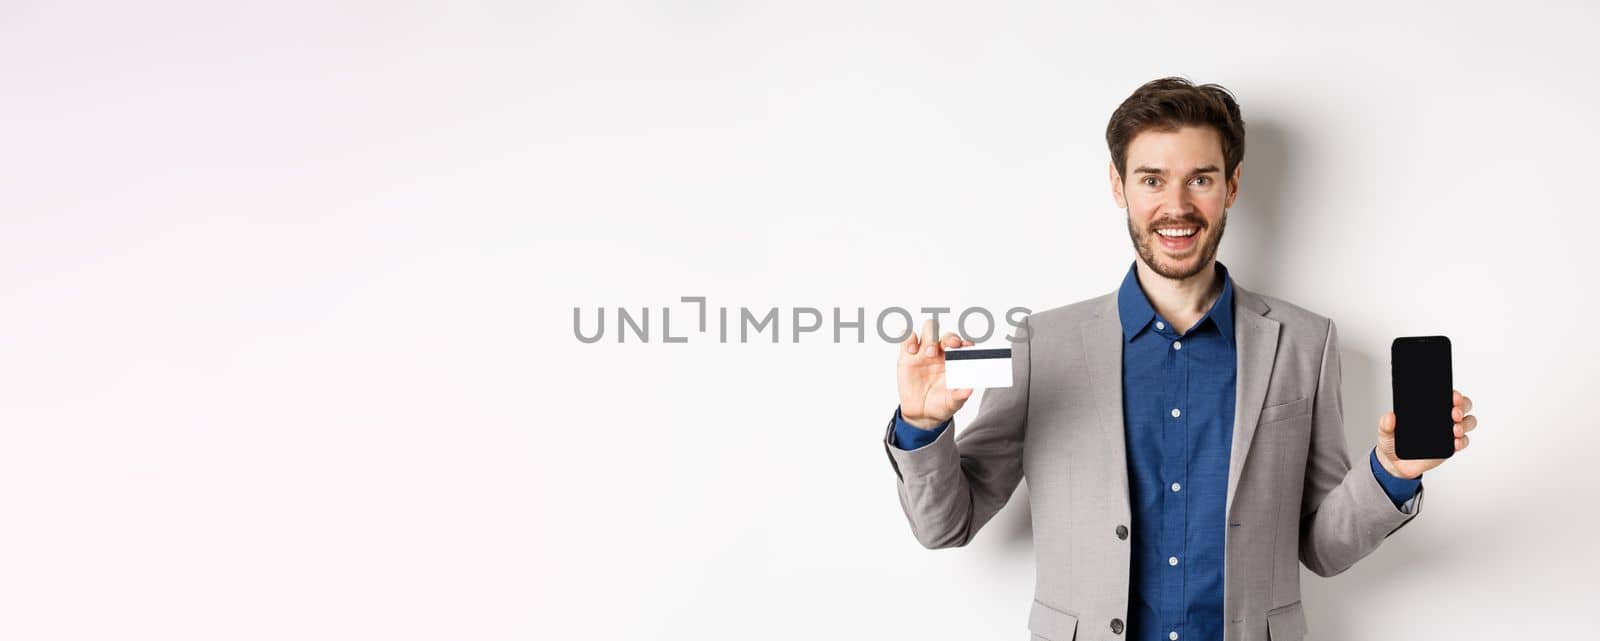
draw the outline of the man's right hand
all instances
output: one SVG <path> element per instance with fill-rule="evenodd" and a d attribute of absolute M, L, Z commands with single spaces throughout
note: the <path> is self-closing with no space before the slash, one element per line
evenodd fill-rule
<path fill-rule="evenodd" d="M 972 395 L 973 390 L 969 388 L 951 390 L 946 388 L 944 350 L 948 348 L 974 346 L 972 342 L 963 340 L 956 333 L 948 332 L 935 341 L 932 319 L 925 321 L 921 336 L 914 333 L 901 343 L 897 365 L 897 375 L 901 418 L 911 425 L 923 429 L 931 429 L 943 423 L 954 415 Z"/>

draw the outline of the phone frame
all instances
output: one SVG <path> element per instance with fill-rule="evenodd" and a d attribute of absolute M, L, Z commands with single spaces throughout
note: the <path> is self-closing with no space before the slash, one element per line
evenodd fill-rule
<path fill-rule="evenodd" d="M 1392 395 L 1396 416 L 1395 453 L 1398 459 L 1408 460 L 1451 458 L 1455 451 L 1454 421 L 1452 416 L 1453 400 L 1453 358 L 1451 341 L 1445 336 L 1396 337 L 1391 344 L 1391 379 Z M 1408 424 L 1406 415 L 1402 417 L 1400 380 L 1397 369 L 1397 355 L 1400 350 L 1411 345 L 1431 345 L 1443 342 L 1446 357 L 1443 366 L 1445 375 L 1444 398 L 1444 425 L 1420 424 L 1414 421 Z M 1417 438 L 1420 432 L 1443 429 L 1448 432 L 1448 437 L 1442 438 L 1429 434 Z"/>

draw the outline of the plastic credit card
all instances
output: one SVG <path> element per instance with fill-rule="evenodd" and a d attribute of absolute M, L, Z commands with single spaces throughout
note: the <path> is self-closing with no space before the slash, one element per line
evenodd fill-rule
<path fill-rule="evenodd" d="M 1009 347 L 999 348 L 980 346 L 957 348 L 946 348 L 944 353 L 946 388 L 951 389 L 962 389 L 1003 388 L 1012 386 L 1012 351 Z"/>

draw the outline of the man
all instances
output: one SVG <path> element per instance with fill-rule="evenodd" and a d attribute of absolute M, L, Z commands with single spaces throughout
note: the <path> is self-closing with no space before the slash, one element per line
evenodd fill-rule
<path fill-rule="evenodd" d="M 900 405 L 884 436 L 904 509 L 917 539 L 929 549 L 964 545 L 1002 508 L 1023 476 L 1029 480 L 1038 571 L 1028 628 L 1043 639 L 1230 640 L 1300 640 L 1307 630 L 1299 592 L 1299 563 L 1324 577 L 1342 573 L 1421 512 L 1422 474 L 1444 460 L 1399 460 L 1394 451 L 1395 416 L 1391 411 L 1379 419 L 1376 445 L 1363 465 L 1352 466 L 1344 443 L 1338 335 L 1330 319 L 1240 286 L 1214 258 L 1240 184 L 1245 132 L 1237 103 L 1225 88 L 1166 77 L 1141 86 L 1115 111 L 1107 128 L 1112 196 L 1125 211 L 1136 258 L 1116 292 L 1028 316 L 1013 347 L 1013 387 L 987 390 L 975 419 L 956 436 L 950 420 L 973 391 L 945 389 L 943 349 L 973 344 L 950 332 L 935 340 L 932 322 L 902 344 L 897 365 Z M 1468 397 L 1454 393 L 1456 451 L 1464 449 L 1476 424 Z"/>

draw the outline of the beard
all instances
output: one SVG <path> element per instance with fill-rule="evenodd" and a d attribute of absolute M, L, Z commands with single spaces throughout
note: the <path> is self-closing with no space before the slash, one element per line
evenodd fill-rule
<path fill-rule="evenodd" d="M 1158 259 L 1157 246 L 1159 239 L 1153 228 L 1159 225 L 1178 223 L 1197 226 L 1196 235 L 1209 231 L 1209 226 L 1198 216 L 1165 217 L 1151 222 L 1149 226 L 1141 230 L 1134 225 L 1130 212 L 1127 219 L 1130 238 L 1137 253 L 1146 265 L 1163 277 L 1175 280 L 1184 280 L 1196 275 L 1214 260 L 1225 229 L 1227 212 L 1225 208 L 1219 219 L 1214 233 L 1208 234 L 1197 247 L 1194 253 L 1197 258 L 1193 263 L 1164 263 Z"/>

